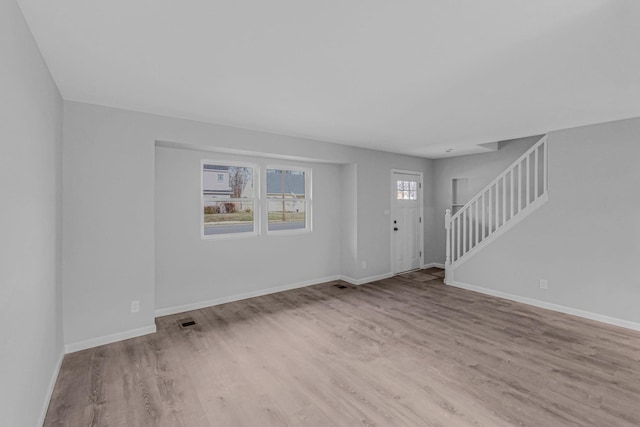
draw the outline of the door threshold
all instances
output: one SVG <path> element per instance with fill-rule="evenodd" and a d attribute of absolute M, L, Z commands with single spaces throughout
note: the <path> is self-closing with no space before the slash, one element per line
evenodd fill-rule
<path fill-rule="evenodd" d="M 394 274 L 394 276 L 402 275 L 405 274 L 413 272 L 416 272 L 421 270 L 422 269 L 418 267 L 418 268 L 397 273 Z"/>

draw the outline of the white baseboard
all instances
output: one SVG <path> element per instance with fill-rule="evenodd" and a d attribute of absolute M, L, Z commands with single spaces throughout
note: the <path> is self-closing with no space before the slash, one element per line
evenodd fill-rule
<path fill-rule="evenodd" d="M 329 282 L 337 280 L 342 280 L 353 285 L 360 285 L 371 282 L 388 278 L 394 275 L 390 273 L 386 273 L 380 275 L 368 277 L 360 279 L 356 279 L 343 275 L 336 275 L 315 279 L 254 291 L 213 299 L 187 304 L 159 309 L 155 310 L 155 316 L 160 317 L 214 306 L 232 302 L 251 298 L 275 293 Z"/>
<path fill-rule="evenodd" d="M 324 283 L 341 279 L 340 275 L 334 275 L 321 278 L 304 281 L 286 285 L 279 286 L 228 296 L 187 304 L 159 309 L 155 310 L 155 316 L 158 317 L 180 313 L 218 305 L 241 300 L 270 294 L 309 286 Z"/>
<path fill-rule="evenodd" d="M 59 355 L 58 360 L 55 367 L 51 377 L 43 406 L 40 417 L 38 425 L 41 426 L 44 424 L 45 419 L 57 379 L 58 378 L 65 353 L 63 349 Z"/>
<path fill-rule="evenodd" d="M 348 276 L 341 275 L 339 278 L 344 281 L 350 284 L 355 285 L 361 285 L 372 282 L 392 277 L 394 275 L 391 273 L 386 273 L 378 275 L 359 279 L 355 279 Z"/>
<path fill-rule="evenodd" d="M 141 336 L 156 332 L 156 326 L 155 324 L 139 328 L 90 339 L 65 345 L 65 352 L 70 353 L 107 344 Z"/>
<path fill-rule="evenodd" d="M 446 280 L 445 283 L 451 286 L 505 299 L 526 304 L 537 307 L 576 316 L 603 323 L 633 330 L 640 331 L 640 323 L 633 322 L 608 316 L 561 305 L 547 302 L 490 289 L 458 282 L 451 280 Z"/>
<path fill-rule="evenodd" d="M 435 263 L 431 262 L 433 263 L 424 264 L 422 267 L 422 269 L 434 268 L 439 268 L 443 269 L 445 268 L 445 264 L 441 263 Z"/>

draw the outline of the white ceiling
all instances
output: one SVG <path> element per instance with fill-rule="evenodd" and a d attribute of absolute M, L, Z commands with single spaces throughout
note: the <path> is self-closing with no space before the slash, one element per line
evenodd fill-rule
<path fill-rule="evenodd" d="M 294 0 L 121 0 L 99 1 L 75 0 L 18 0 L 64 99 L 105 105 L 427 157 L 442 157 L 450 147 L 453 155 L 484 150 L 478 144 L 543 133 L 560 128 L 640 116 L 640 2 L 633 0 L 324 0 L 316 1 Z"/>

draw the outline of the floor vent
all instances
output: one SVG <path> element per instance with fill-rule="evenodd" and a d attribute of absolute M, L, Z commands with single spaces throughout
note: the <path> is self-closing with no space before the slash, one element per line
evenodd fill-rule
<path fill-rule="evenodd" d="M 196 323 L 192 318 L 185 318 L 184 319 L 180 319 L 179 318 L 178 323 L 181 328 L 186 328 L 197 324 Z"/>
<path fill-rule="evenodd" d="M 344 289 L 348 287 L 341 284 L 335 284 L 334 286 L 340 289 Z"/>

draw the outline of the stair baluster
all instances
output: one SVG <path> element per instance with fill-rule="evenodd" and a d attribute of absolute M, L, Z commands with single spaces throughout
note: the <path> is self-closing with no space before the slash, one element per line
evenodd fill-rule
<path fill-rule="evenodd" d="M 466 204 L 454 214 L 447 208 L 445 215 L 446 243 L 446 261 L 447 277 L 451 277 L 452 270 L 477 252 L 509 228 L 524 218 L 548 199 L 547 156 L 548 152 L 547 136 L 545 135 Z"/>

